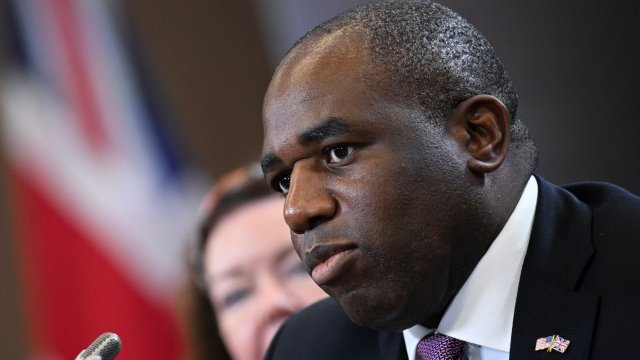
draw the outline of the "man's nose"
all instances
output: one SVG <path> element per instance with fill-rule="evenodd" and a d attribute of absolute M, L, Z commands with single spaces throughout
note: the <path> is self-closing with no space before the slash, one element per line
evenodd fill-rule
<path fill-rule="evenodd" d="M 289 192 L 286 196 L 284 210 L 284 214 L 285 220 L 292 231 L 298 234 L 302 234 L 307 231 L 332 218 L 335 214 L 337 207 L 334 197 L 327 191 L 325 175 L 313 170 L 314 164 L 309 162 L 296 164 L 290 176 Z"/>

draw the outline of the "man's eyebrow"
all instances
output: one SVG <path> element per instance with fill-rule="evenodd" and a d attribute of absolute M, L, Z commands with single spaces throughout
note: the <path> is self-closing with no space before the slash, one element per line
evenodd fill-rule
<path fill-rule="evenodd" d="M 277 156 L 273 153 L 271 152 L 263 155 L 261 159 L 261 165 L 263 173 L 264 174 L 271 172 L 273 168 L 277 165 L 282 163 L 282 160 Z"/>
<path fill-rule="evenodd" d="M 318 124 L 302 132 L 297 138 L 299 145 L 306 146 L 313 142 L 318 142 L 328 138 L 343 135 L 349 132 L 350 128 L 342 119 L 335 117 L 329 117 Z M 270 152 L 263 155 L 261 159 L 261 166 L 264 174 L 270 173 L 275 166 L 282 163 L 282 159 L 278 157 L 275 153 Z"/>
<path fill-rule="evenodd" d="M 320 123 L 306 130 L 298 136 L 298 141 L 301 145 L 306 146 L 313 142 L 318 142 L 328 138 L 343 135 L 349 132 L 350 128 L 342 119 L 334 117 L 329 117 Z"/>

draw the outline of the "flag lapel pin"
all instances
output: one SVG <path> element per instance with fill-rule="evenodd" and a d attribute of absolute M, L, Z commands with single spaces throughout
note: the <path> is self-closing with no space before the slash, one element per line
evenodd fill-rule
<path fill-rule="evenodd" d="M 535 351 L 545 350 L 549 352 L 554 351 L 561 352 L 559 353 L 564 353 L 567 349 L 570 343 L 570 341 L 561 337 L 558 335 L 549 336 L 537 339 L 535 347 Z"/>

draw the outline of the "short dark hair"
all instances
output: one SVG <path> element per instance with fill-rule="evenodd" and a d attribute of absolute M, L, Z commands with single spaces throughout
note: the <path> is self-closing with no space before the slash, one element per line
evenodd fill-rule
<path fill-rule="evenodd" d="M 313 51 L 313 40 L 346 29 L 364 37 L 363 46 L 373 66 L 383 71 L 392 84 L 385 89 L 392 95 L 420 106 L 427 118 L 436 121 L 446 119 L 454 108 L 461 102 L 476 95 L 485 94 L 492 95 L 505 104 L 511 119 L 511 138 L 513 147 L 518 149 L 516 156 L 530 165 L 531 172 L 536 167 L 537 151 L 526 127 L 517 115 L 517 93 L 514 85 L 490 43 L 473 25 L 452 10 L 434 2 L 422 0 L 393 0 L 368 3 L 354 8 L 323 23 L 311 30 L 294 45 L 292 50 L 300 46 Z"/>

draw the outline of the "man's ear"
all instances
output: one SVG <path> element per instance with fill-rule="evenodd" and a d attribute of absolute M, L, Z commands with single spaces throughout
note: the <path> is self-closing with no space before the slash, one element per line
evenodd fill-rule
<path fill-rule="evenodd" d="M 510 117 L 506 106 L 498 99 L 489 95 L 477 95 L 459 104 L 447 122 L 447 129 L 449 133 L 467 152 L 470 156 L 467 162 L 468 169 L 477 174 L 489 173 L 499 168 L 506 156 L 509 143 Z"/>

